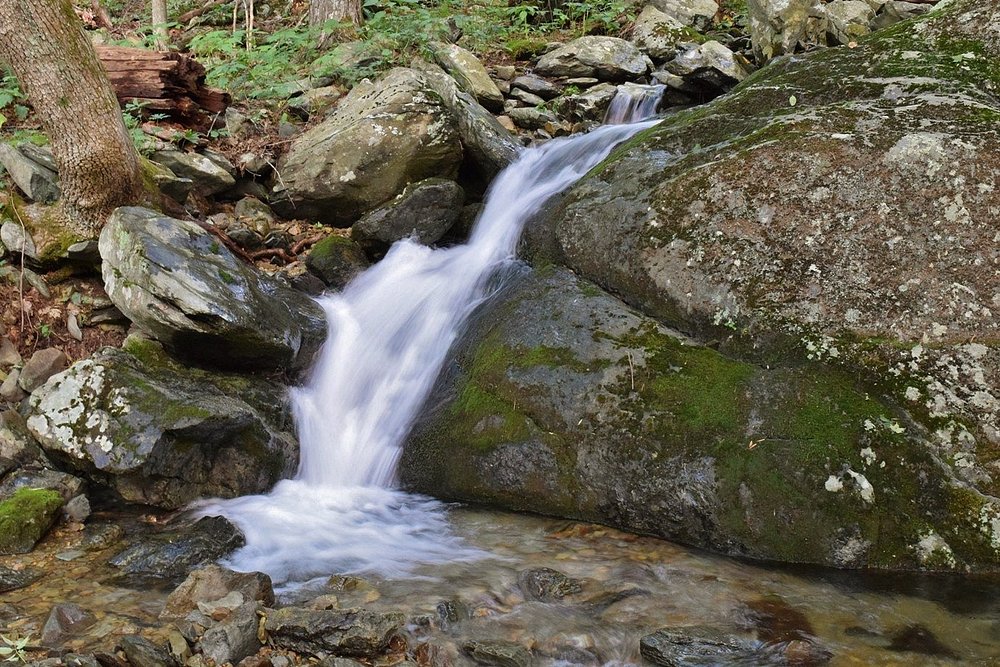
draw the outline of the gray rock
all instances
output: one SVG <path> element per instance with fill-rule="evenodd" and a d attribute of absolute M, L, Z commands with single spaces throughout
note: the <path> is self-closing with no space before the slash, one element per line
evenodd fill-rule
<path fill-rule="evenodd" d="M 269 379 L 208 372 L 174 363 L 156 343 L 130 338 L 126 350 L 106 348 L 57 375 L 32 395 L 27 426 L 44 449 L 129 501 L 177 509 L 198 497 L 238 495 L 263 492 L 295 470 L 297 455 L 285 391 Z"/>
<path fill-rule="evenodd" d="M 583 36 L 541 56 L 534 70 L 541 76 L 568 77 L 586 77 L 593 76 L 606 81 L 617 82 L 645 75 L 651 68 L 649 60 L 634 44 L 620 38 L 599 36 Z"/>
<path fill-rule="evenodd" d="M 47 461 L 37 443 L 28 430 L 23 417 L 15 410 L 10 409 L 0 411 L 0 478 L 16 468 L 33 464 L 45 465 Z"/>
<path fill-rule="evenodd" d="M 512 88 L 520 89 L 531 93 L 545 100 L 551 99 L 560 95 L 562 91 L 562 87 L 539 76 L 532 74 L 525 74 L 516 78 L 511 81 Z"/>
<path fill-rule="evenodd" d="M 658 9 L 653 5 L 646 5 L 634 22 L 631 33 L 631 40 L 638 48 L 655 62 L 661 62 L 671 59 L 676 53 L 678 44 L 683 41 L 691 41 L 691 34 L 692 30 L 683 23 Z"/>
<path fill-rule="evenodd" d="M 57 200 L 61 195 L 58 183 L 58 174 L 26 157 L 22 152 L 8 144 L 1 144 L 0 149 L 0 161 L 13 181 L 30 200 L 42 203 L 51 203 Z"/>
<path fill-rule="evenodd" d="M 21 388 L 18 382 L 20 375 L 20 368 L 12 368 L 7 377 L 0 385 L 0 399 L 9 403 L 17 403 L 24 399 L 27 395 Z"/>
<path fill-rule="evenodd" d="M 700 31 L 705 31 L 711 26 L 713 18 L 719 11 L 719 0 L 650 0 L 650 3 L 658 9 L 686 26 L 691 26 Z"/>
<path fill-rule="evenodd" d="M 553 105 L 559 114 L 573 121 L 583 121 L 602 122 L 609 106 L 617 93 L 616 86 L 609 84 L 599 84 L 588 89 L 582 93 L 574 95 L 565 95 L 556 99 Z"/>
<path fill-rule="evenodd" d="M 926 3 L 917 3 L 905 2 L 897 0 L 891 0 L 886 2 L 881 12 L 879 13 L 871 24 L 872 30 L 880 30 L 900 22 L 906 20 L 928 13 L 934 5 Z"/>
<path fill-rule="evenodd" d="M 267 612 L 266 630 L 275 646 L 314 656 L 320 653 L 331 653 L 336 655 L 361 658 L 377 656 L 387 648 L 390 641 L 401 629 L 404 617 L 397 613 L 379 613 L 361 609 L 309 610 L 292 607 L 286 607 Z"/>
<path fill-rule="evenodd" d="M 260 607 L 257 602 L 248 602 L 235 609 L 230 616 L 218 624 L 207 629 L 200 642 L 200 647 L 203 654 L 219 665 L 227 663 L 235 665 L 241 660 L 256 653 L 262 646 L 258 636 L 258 628 L 259 618 L 257 612 Z"/>
<path fill-rule="evenodd" d="M 706 90 L 713 97 L 729 90 L 749 75 L 748 63 L 742 62 L 742 58 L 717 41 L 711 40 L 699 45 L 691 45 L 685 50 L 679 52 L 675 58 L 665 66 L 670 73 L 684 77 L 686 81 L 701 90 Z"/>
<path fill-rule="evenodd" d="M 138 635 L 128 635 L 121 638 L 117 645 L 121 649 L 129 663 L 134 667 L 178 667 L 178 663 L 174 659 L 167 651 Z"/>
<path fill-rule="evenodd" d="M 59 603 L 52 608 L 43 628 L 40 641 L 43 646 L 54 648 L 60 646 L 66 639 L 71 639 L 77 634 L 94 625 L 97 620 L 94 614 L 73 603 Z"/>
<path fill-rule="evenodd" d="M 543 108 L 529 107 L 508 109 L 507 116 L 519 127 L 529 130 L 543 129 L 547 125 L 551 124 L 553 125 L 558 124 L 559 120 L 553 113 Z"/>
<path fill-rule="evenodd" d="M 0 555 L 5 555 L 30 552 L 38 541 L 47 533 L 58 517 L 59 510 L 63 504 L 63 500 L 57 492 L 46 489 L 36 489 L 20 488 L 10 497 L 0 503 Z"/>
<path fill-rule="evenodd" d="M 408 185 L 399 196 L 381 207 L 367 214 L 352 226 L 351 235 L 367 252 L 377 255 L 384 253 L 392 243 L 411 236 L 419 243 L 430 245 L 441 239 L 459 217 L 464 200 L 464 190 L 456 183 L 450 180 L 434 178 Z"/>
<path fill-rule="evenodd" d="M 42 578 L 45 574 L 40 571 L 28 568 L 27 569 L 15 570 L 0 565 L 0 593 L 5 593 L 27 587 Z"/>
<path fill-rule="evenodd" d="M 539 96 L 527 91 L 517 88 L 516 88 L 511 91 L 510 97 L 518 100 L 530 106 L 540 106 L 544 104 L 546 100 Z"/>
<path fill-rule="evenodd" d="M 275 186 L 272 204 L 280 214 L 343 225 L 395 196 L 410 182 L 436 176 L 454 177 L 461 161 L 461 145 L 454 120 L 439 96 L 432 91 L 421 74 L 411 69 L 398 68 L 392 70 L 376 84 L 364 81 L 354 87 L 331 116 L 296 139 L 278 167 L 283 179 Z"/>
<path fill-rule="evenodd" d="M 44 489 L 58 492 L 63 502 L 67 502 L 81 493 L 84 488 L 84 480 L 64 472 L 54 470 L 25 467 L 7 476 L 0 485 L 0 499 L 6 499 L 11 497 L 20 489 Z"/>
<path fill-rule="evenodd" d="M 101 260 L 99 249 L 99 245 L 96 239 L 89 239 L 72 244 L 67 247 L 65 257 L 70 261 L 93 265 L 98 265 Z"/>
<path fill-rule="evenodd" d="M 85 527 L 83 534 L 83 538 L 80 543 L 80 547 L 87 551 L 99 551 L 108 548 L 121 540 L 125 533 L 122 527 L 114 523 L 91 523 Z"/>
<path fill-rule="evenodd" d="M 89 500 L 86 495 L 80 494 L 69 500 L 63 508 L 63 516 L 66 521 L 70 522 L 81 523 L 85 522 L 91 513 L 91 508 Z"/>
<path fill-rule="evenodd" d="M 748 0 L 748 7 L 750 11 L 750 29 L 754 53 L 758 63 L 762 63 L 778 55 L 795 52 L 807 48 L 826 44 L 828 19 L 819 0 Z"/>
<path fill-rule="evenodd" d="M 7 251 L 13 255 L 19 255 L 23 252 L 24 256 L 27 260 L 38 261 L 38 255 L 35 243 L 31 237 L 19 223 L 7 220 L 0 225 L 0 240 Z"/>
<path fill-rule="evenodd" d="M 580 583 L 551 568 L 535 568 L 519 572 L 518 577 L 518 586 L 527 599 L 545 602 L 555 602 L 582 590 Z"/>
<path fill-rule="evenodd" d="M 643 637 L 640 641 L 640 650 L 642 657 L 656 665 L 668 667 L 679 667 L 684 665 L 733 664 L 774 664 L 769 661 L 763 661 L 758 651 L 736 638 L 725 636 L 718 632 L 707 628 L 692 628 L 664 629 Z"/>
<path fill-rule="evenodd" d="M 224 557 L 245 544 L 244 536 L 236 527 L 223 517 L 205 517 L 186 528 L 173 528 L 163 532 L 137 538 L 125 549 L 114 556 L 109 563 L 118 569 L 126 580 L 135 582 L 174 581 L 185 578 L 192 570 L 204 566 Z"/>
<path fill-rule="evenodd" d="M 198 604 L 220 599 L 232 592 L 239 592 L 245 600 L 261 602 L 265 606 L 274 605 L 275 598 L 270 578 L 265 574 L 257 572 L 243 573 L 226 569 L 215 564 L 204 567 L 193 571 L 167 598 L 161 617 L 165 619 L 182 617 L 198 608 Z"/>
<path fill-rule="evenodd" d="M 27 158 L 53 172 L 57 173 L 58 169 L 51 149 L 46 146 L 39 146 L 30 142 L 22 142 L 17 145 L 18 150 Z"/>
<path fill-rule="evenodd" d="M 326 115 L 344 95 L 342 89 L 336 86 L 325 86 L 308 90 L 300 95 L 291 98 L 288 102 L 288 110 L 304 120 Z"/>
<path fill-rule="evenodd" d="M 62 371 L 67 367 L 69 360 L 62 350 L 53 347 L 39 350 L 35 352 L 21 370 L 18 382 L 20 386 L 25 392 L 30 393 L 34 391 L 43 384 L 52 376 Z"/>
<path fill-rule="evenodd" d="M 875 13 L 869 5 L 862 0 L 836 0 L 823 7 L 829 19 L 828 28 L 828 38 L 830 43 L 846 45 L 853 41 L 855 42 L 871 33 L 870 25 L 875 17 Z"/>
<path fill-rule="evenodd" d="M 355 241 L 349 237 L 332 234 L 312 247 L 305 260 L 307 269 L 327 286 L 336 289 L 341 289 L 351 280 L 367 268 L 370 263 L 361 246 Z"/>
<path fill-rule="evenodd" d="M 234 186 L 236 181 L 229 171 L 216 161 L 203 154 L 172 150 L 155 151 L 150 157 L 152 161 L 168 168 L 178 177 L 191 180 L 195 190 L 206 196 L 217 194 Z"/>
<path fill-rule="evenodd" d="M 276 216 L 267 204 L 254 197 L 245 197 L 237 202 L 234 208 L 234 214 L 238 221 L 246 225 L 251 229 L 262 236 L 268 234 Z"/>
<path fill-rule="evenodd" d="M 194 223 L 173 219 L 142 208 L 126 207 L 115 210 L 103 230 L 99 241 L 103 262 L 102 272 L 109 297 L 124 314 L 178 354 L 213 365 L 246 368 L 307 368 L 325 336 L 325 317 L 315 302 L 236 258 L 216 238 Z"/>
<path fill-rule="evenodd" d="M 179 203 L 185 203 L 189 194 L 195 189 L 195 182 L 190 178 L 178 176 L 170 169 L 163 165 L 150 161 L 145 161 L 144 165 L 160 192 Z"/>
<path fill-rule="evenodd" d="M 535 663 L 530 651 L 522 645 L 512 642 L 500 640 L 475 640 L 464 643 L 462 647 L 463 652 L 478 664 L 499 667 L 529 667 Z"/>
<path fill-rule="evenodd" d="M 12 366 L 16 366 L 22 364 L 22 359 L 15 345 L 5 336 L 0 336 L 0 368 L 8 368 Z"/>
<path fill-rule="evenodd" d="M 503 107 L 503 95 L 489 76 L 485 68 L 475 55 L 455 44 L 437 44 L 434 48 L 434 56 L 439 65 L 447 71 L 456 81 L 460 89 L 471 95 L 488 110 L 495 112 L 501 111 Z"/>

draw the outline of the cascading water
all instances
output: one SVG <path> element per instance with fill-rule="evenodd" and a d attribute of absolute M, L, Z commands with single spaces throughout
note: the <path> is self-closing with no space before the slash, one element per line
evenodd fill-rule
<path fill-rule="evenodd" d="M 384 259 L 349 284 L 342 293 L 325 296 L 320 301 L 328 317 L 330 335 L 306 386 L 291 391 L 300 445 L 300 463 L 296 478 L 282 481 L 269 494 L 201 503 L 198 514 L 225 516 L 240 526 L 248 544 L 233 555 L 228 564 L 238 570 L 267 572 L 277 584 L 289 584 L 335 573 L 375 573 L 390 577 L 408 574 L 418 565 L 480 558 L 483 554 L 462 545 L 450 532 L 441 503 L 392 488 L 403 441 L 432 386 L 464 319 L 488 294 L 488 280 L 506 262 L 511 261 L 524 223 L 550 197 L 564 190 L 609 154 L 616 145 L 653 122 L 602 126 L 585 135 L 551 141 L 539 148 L 527 150 L 495 180 L 468 244 L 432 250 L 407 239 L 394 245 Z M 648 114 L 653 109 L 637 105 L 631 111 Z M 616 116 L 617 123 L 634 119 Z"/>

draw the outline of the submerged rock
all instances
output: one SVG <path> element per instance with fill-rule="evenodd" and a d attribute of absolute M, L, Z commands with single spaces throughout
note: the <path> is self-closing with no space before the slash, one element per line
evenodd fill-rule
<path fill-rule="evenodd" d="M 218 367 L 305 369 L 325 337 L 325 317 L 314 301 L 236 258 L 218 239 L 194 223 L 166 217 L 146 209 L 124 206 L 113 213 L 99 238 L 103 263 L 102 272 L 109 297 L 125 315 L 181 356 Z"/>
<path fill-rule="evenodd" d="M 44 449 L 128 501 L 174 509 L 203 496 L 233 496 L 264 491 L 296 470 L 297 451 L 284 389 L 269 379 L 209 372 L 179 365 L 168 358 L 156 343 L 133 338 L 127 342 L 128 350 L 106 348 L 57 375 L 32 395 L 27 425 Z"/>
<path fill-rule="evenodd" d="M 518 586 L 527 598 L 544 602 L 555 602 L 582 590 L 580 583 L 551 568 L 536 568 L 518 573 Z"/>
<path fill-rule="evenodd" d="M 707 628 L 681 628 L 677 629 L 664 629 L 643 637 L 640 642 L 640 650 L 642 657 L 656 665 L 668 667 L 677 667 L 691 665 L 712 665 L 737 664 L 756 665 L 777 664 L 776 661 L 764 659 L 757 649 L 733 637 L 726 636 Z"/>
<path fill-rule="evenodd" d="M 463 652 L 478 664 L 499 667 L 530 667 L 534 662 L 531 652 L 523 646 L 514 642 L 499 640 L 475 640 L 466 642 L 462 647 Z"/>
<path fill-rule="evenodd" d="M 269 636 L 274 645 L 308 655 L 323 653 L 354 657 L 376 657 L 386 650 L 390 640 L 400 631 L 404 619 L 402 614 L 374 612 L 362 609 L 310 610 L 293 607 L 285 607 L 267 612 L 266 627 Z"/>
<path fill-rule="evenodd" d="M 371 265 L 361 246 L 354 240 L 349 237 L 332 234 L 312 247 L 306 259 L 306 266 L 310 273 L 316 276 L 328 287 L 341 290 L 347 283 Z"/>

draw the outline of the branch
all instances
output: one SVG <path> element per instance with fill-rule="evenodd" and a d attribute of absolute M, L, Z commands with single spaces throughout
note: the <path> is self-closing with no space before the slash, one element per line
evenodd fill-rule
<path fill-rule="evenodd" d="M 179 16 L 178 21 L 179 24 L 186 24 L 195 18 L 200 16 L 214 8 L 223 4 L 229 0 L 210 0 L 206 4 L 201 7 L 189 11 Z"/>

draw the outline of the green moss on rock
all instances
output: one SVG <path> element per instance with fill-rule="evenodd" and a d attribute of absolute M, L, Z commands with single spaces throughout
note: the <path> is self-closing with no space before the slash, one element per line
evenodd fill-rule
<path fill-rule="evenodd" d="M 56 520 L 58 511 L 63 506 L 63 499 L 57 491 L 46 489 L 33 489 L 23 488 L 17 490 L 12 497 L 0 503 L 0 554 L 29 553 L 35 545 L 48 531 Z"/>

